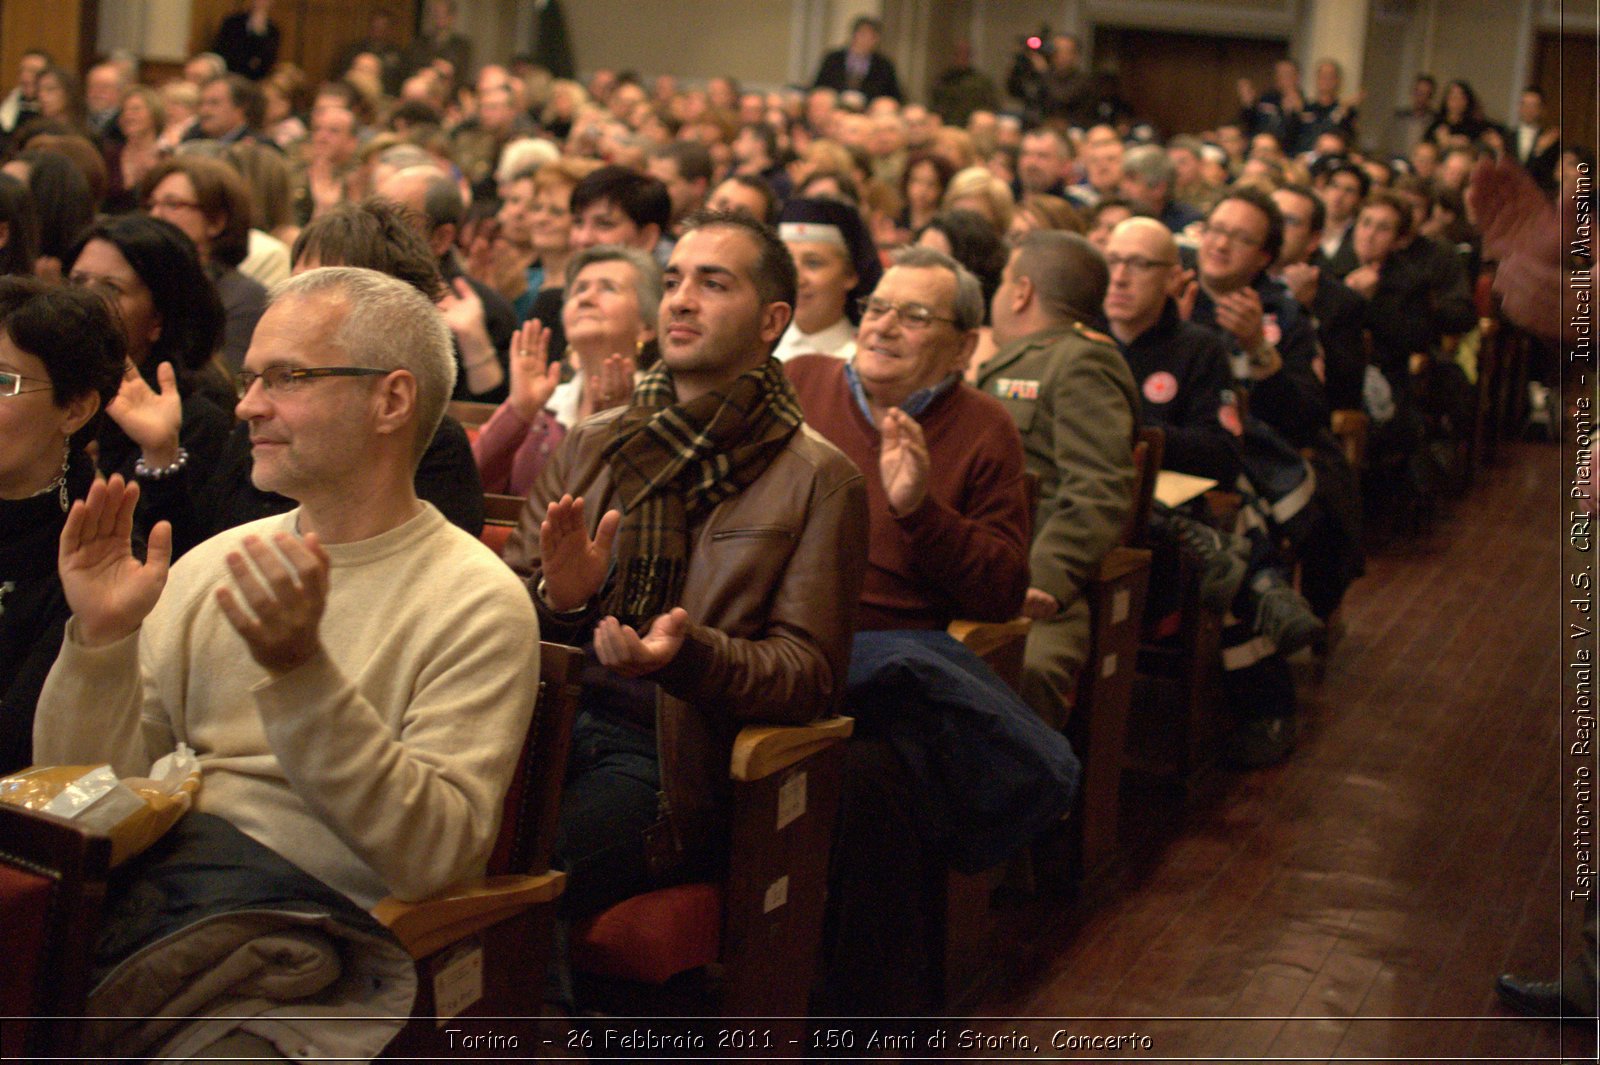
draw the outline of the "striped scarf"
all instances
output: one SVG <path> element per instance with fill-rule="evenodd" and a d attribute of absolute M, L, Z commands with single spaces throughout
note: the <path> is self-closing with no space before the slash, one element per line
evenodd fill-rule
<path fill-rule="evenodd" d="M 804 420 L 799 403 L 777 360 L 769 357 L 763 365 L 739 376 L 724 389 L 708 393 L 688 403 L 679 404 L 670 374 L 661 364 L 641 376 L 633 391 L 630 407 L 614 422 L 614 433 L 602 452 L 611 470 L 623 516 L 616 545 L 617 575 L 605 611 L 642 631 L 651 619 L 679 604 L 688 563 L 689 530 L 721 502 L 754 483 Z"/>

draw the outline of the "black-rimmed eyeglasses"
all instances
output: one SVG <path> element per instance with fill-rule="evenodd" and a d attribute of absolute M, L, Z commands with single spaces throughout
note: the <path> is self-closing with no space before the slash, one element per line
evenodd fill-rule
<path fill-rule="evenodd" d="M 387 375 L 391 370 L 372 367 L 308 367 L 272 366 L 261 372 L 242 370 L 234 374 L 235 393 L 241 399 L 259 379 L 266 391 L 273 393 L 289 393 L 300 387 L 303 382 L 320 378 L 379 376 Z"/>

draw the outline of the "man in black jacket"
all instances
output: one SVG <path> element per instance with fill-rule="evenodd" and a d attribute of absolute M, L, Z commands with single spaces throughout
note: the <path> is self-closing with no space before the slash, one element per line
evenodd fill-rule
<path fill-rule="evenodd" d="M 1309 263 L 1313 252 L 1320 242 L 1326 216 L 1325 207 L 1314 191 L 1303 185 L 1292 184 L 1274 191 L 1272 197 L 1283 217 L 1283 245 L 1272 268 L 1273 275 L 1286 286 L 1299 305 L 1310 314 L 1321 351 L 1321 374 L 1330 406 L 1336 409 L 1361 409 L 1362 389 L 1367 360 L 1363 335 L 1365 301 L 1334 276 Z"/>
<path fill-rule="evenodd" d="M 877 51 L 882 37 L 882 24 L 878 19 L 863 15 L 853 22 L 850 45 L 830 52 L 824 58 L 814 82 L 813 88 L 829 88 L 839 92 L 850 91 L 860 92 L 867 100 L 886 96 L 898 101 L 903 98 L 893 61 Z"/>
<path fill-rule="evenodd" d="M 1326 399 L 1315 372 L 1316 342 L 1309 320 L 1283 286 L 1268 275 L 1267 269 L 1276 259 L 1283 243 L 1283 220 L 1278 207 L 1266 193 L 1243 186 L 1230 191 L 1212 210 L 1202 232 L 1198 261 L 1199 288 L 1191 318 L 1195 324 L 1215 329 L 1227 345 L 1232 373 L 1248 393 L 1250 413 L 1269 424 L 1296 447 L 1305 446 L 1330 422 Z"/>
<path fill-rule="evenodd" d="M 1212 479 L 1231 489 L 1240 471 L 1237 440 L 1239 421 L 1225 344 L 1215 332 L 1184 320 L 1167 290 L 1180 269 L 1175 238 L 1154 219 L 1131 218 L 1115 227 L 1105 249 L 1110 278 L 1103 308 L 1112 334 L 1131 369 L 1141 394 L 1140 423 L 1162 429 L 1164 435 L 1163 468 Z"/>

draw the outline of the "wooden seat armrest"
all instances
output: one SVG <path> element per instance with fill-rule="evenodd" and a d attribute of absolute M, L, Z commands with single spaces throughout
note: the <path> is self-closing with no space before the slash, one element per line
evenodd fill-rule
<path fill-rule="evenodd" d="M 1110 583 L 1150 565 L 1151 551 L 1147 549 L 1121 546 L 1115 546 L 1103 557 L 1097 570 L 1090 580 L 1101 583 Z"/>
<path fill-rule="evenodd" d="M 748 726 L 740 730 L 735 739 L 730 766 L 730 777 L 739 783 L 759 780 L 796 764 L 825 748 L 845 740 L 853 733 L 854 718 L 840 715 L 803 725 L 783 726 Z"/>
<path fill-rule="evenodd" d="M 947 633 L 981 658 L 987 658 L 998 649 L 1008 644 L 1025 640 L 1031 625 L 1031 620 L 1023 616 L 1001 622 L 988 622 L 960 619 L 952 621 L 947 628 Z"/>
<path fill-rule="evenodd" d="M 1340 408 L 1331 411 L 1330 422 L 1331 430 L 1337 436 L 1342 436 L 1353 432 L 1364 431 L 1367 427 L 1370 420 L 1364 411 L 1353 409 Z"/>
<path fill-rule="evenodd" d="M 452 943 L 536 905 L 553 901 L 564 891 L 566 875 L 560 871 L 534 875 L 505 875 L 470 881 L 418 902 L 405 902 L 390 896 L 379 902 L 371 911 L 374 918 L 390 930 L 414 959 L 421 959 Z"/>

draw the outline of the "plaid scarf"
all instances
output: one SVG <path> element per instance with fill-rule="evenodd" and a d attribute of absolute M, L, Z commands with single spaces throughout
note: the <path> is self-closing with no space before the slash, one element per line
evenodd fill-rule
<path fill-rule="evenodd" d="M 642 375 L 602 454 L 611 469 L 623 515 L 615 550 L 617 574 L 605 611 L 642 630 L 651 619 L 679 603 L 688 564 L 689 529 L 721 502 L 754 483 L 804 420 L 800 405 L 777 360 L 769 357 L 763 365 L 739 376 L 723 390 L 710 392 L 688 403 L 679 404 L 670 374 L 661 364 Z"/>

